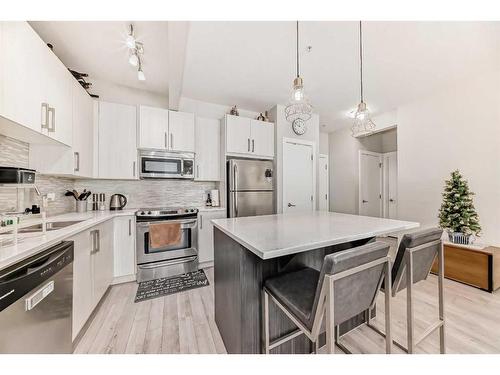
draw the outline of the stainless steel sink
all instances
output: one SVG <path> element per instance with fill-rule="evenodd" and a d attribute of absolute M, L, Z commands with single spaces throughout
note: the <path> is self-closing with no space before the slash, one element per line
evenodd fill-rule
<path fill-rule="evenodd" d="M 48 222 L 47 225 L 46 230 L 48 231 L 52 231 L 64 228 L 81 222 L 82 220 L 78 221 L 68 221 Z M 35 225 L 34 225 L 18 229 L 18 233 L 29 233 L 42 232 L 42 224 L 37 224 Z"/>

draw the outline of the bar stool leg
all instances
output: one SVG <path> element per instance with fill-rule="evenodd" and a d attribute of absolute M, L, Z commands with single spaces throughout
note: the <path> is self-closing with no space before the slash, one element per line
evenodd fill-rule
<path fill-rule="evenodd" d="M 269 297 L 266 291 L 263 291 L 262 297 L 263 299 L 263 316 L 264 320 L 263 335 L 263 344 L 264 348 L 263 352 L 266 354 L 270 353 L 269 345 L 270 347 L 269 330 Z"/>
<path fill-rule="evenodd" d="M 408 252 L 407 255 L 406 274 L 407 278 L 407 344 L 408 354 L 412 354 L 414 350 L 414 329 L 413 324 L 414 320 L 412 300 L 413 273 L 413 261 L 411 252 Z"/>
<path fill-rule="evenodd" d="M 391 284 L 392 280 L 391 275 L 391 267 L 390 260 L 388 260 L 385 265 L 386 269 L 385 276 L 385 284 L 384 282 L 385 288 L 384 292 L 385 298 L 385 327 L 386 335 L 385 333 L 386 343 L 386 353 L 389 354 L 392 352 L 392 346 L 391 323 Z M 368 321 L 369 323 L 369 318 L 370 312 L 368 308 Z"/>
<path fill-rule="evenodd" d="M 334 312 L 334 281 L 328 278 L 326 298 L 325 304 L 326 310 L 326 350 L 328 354 L 333 354 L 335 345 L 335 335 Z"/>
<path fill-rule="evenodd" d="M 442 323 L 440 327 L 440 353 L 444 355 L 446 351 L 445 346 L 445 328 L 444 305 L 444 255 L 443 242 L 441 242 L 438 252 L 439 262 L 438 282 L 439 304 L 439 318 Z"/>

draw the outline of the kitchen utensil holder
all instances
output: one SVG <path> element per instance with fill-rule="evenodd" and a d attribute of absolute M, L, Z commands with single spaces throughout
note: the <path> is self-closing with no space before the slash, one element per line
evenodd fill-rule
<path fill-rule="evenodd" d="M 81 200 L 83 201 L 78 200 L 77 202 L 76 200 L 76 212 L 82 213 L 83 212 L 87 212 L 88 207 L 87 202 L 86 200 Z"/>

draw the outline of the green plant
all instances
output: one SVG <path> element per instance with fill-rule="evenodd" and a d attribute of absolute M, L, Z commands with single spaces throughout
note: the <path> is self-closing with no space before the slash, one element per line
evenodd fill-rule
<path fill-rule="evenodd" d="M 479 221 L 478 215 L 475 209 L 472 198 L 474 193 L 469 190 L 468 182 L 463 177 L 457 169 L 451 173 L 451 179 L 445 181 L 444 193 L 442 193 L 443 199 L 439 213 L 439 226 L 442 228 L 452 232 L 459 232 L 468 235 L 472 234 L 479 235 L 481 228 Z"/>

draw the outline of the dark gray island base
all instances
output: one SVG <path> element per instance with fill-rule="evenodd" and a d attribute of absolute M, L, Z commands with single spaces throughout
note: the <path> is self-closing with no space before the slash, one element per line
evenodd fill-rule
<path fill-rule="evenodd" d="M 282 272 L 288 272 L 306 266 L 320 270 L 324 259 L 325 255 L 365 244 L 374 240 L 374 237 L 354 241 L 264 260 L 217 228 L 214 228 L 214 238 L 215 320 L 228 353 L 240 354 L 261 353 L 262 349 L 261 337 L 262 333 L 262 300 L 261 295 L 264 280 Z M 295 330 L 294 324 L 274 304 L 270 302 L 270 335 L 271 341 Z M 272 350 L 271 353 L 311 353 L 313 349 L 311 343 L 304 334 Z M 340 327 L 340 334 L 344 333 L 363 323 L 365 318 L 363 313 L 356 317 L 343 323 Z"/>

